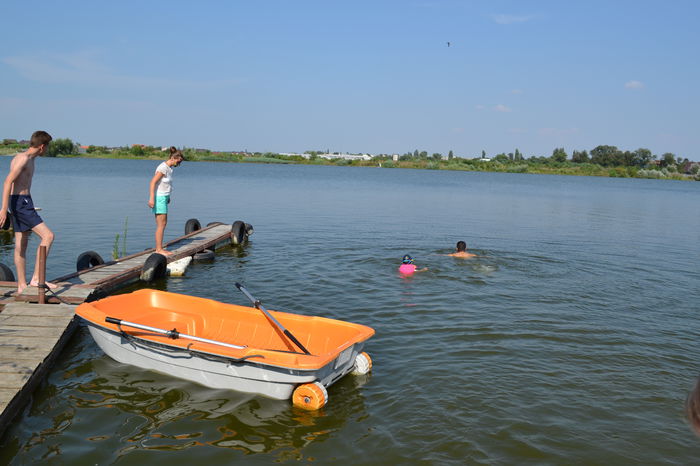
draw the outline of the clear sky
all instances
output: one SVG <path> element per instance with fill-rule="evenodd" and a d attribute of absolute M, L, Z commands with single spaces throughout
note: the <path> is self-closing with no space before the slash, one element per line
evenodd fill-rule
<path fill-rule="evenodd" d="M 490 155 L 519 149 L 525 156 L 550 154 L 555 147 L 583 150 L 607 143 L 629 151 L 644 146 L 660 156 L 665 151 L 700 161 L 699 111 L 700 107 L 700 0 L 641 1 L 436 1 L 302 1 L 52 1 L 4 0 L 0 9 L 0 138 L 28 138 L 36 128 L 89 145 L 169 145 L 229 150 L 289 152 L 317 149 L 352 152 L 402 153 L 416 149 L 472 157 L 484 150 Z"/>

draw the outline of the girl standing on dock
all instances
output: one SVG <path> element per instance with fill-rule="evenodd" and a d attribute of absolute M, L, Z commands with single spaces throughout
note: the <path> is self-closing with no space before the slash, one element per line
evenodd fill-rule
<path fill-rule="evenodd" d="M 150 195 L 148 204 L 155 216 L 156 225 L 155 240 L 155 252 L 164 255 L 170 255 L 171 253 L 163 248 L 163 240 L 164 232 L 167 222 L 168 205 L 170 202 L 170 196 L 172 188 L 172 177 L 173 167 L 179 166 L 184 159 L 183 153 L 174 147 L 170 147 L 169 151 L 170 153 L 169 159 L 163 162 L 157 167 L 154 175 L 150 183 Z"/>

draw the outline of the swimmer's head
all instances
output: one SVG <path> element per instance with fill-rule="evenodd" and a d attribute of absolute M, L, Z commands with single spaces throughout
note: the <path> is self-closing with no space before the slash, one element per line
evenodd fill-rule
<path fill-rule="evenodd" d="M 466 243 L 463 241 L 458 241 L 456 245 L 457 252 L 462 252 L 466 251 L 466 247 L 467 247 Z"/>
<path fill-rule="evenodd" d="M 407 264 L 412 264 L 413 262 L 413 258 L 409 255 L 404 255 L 402 259 L 402 263 Z"/>

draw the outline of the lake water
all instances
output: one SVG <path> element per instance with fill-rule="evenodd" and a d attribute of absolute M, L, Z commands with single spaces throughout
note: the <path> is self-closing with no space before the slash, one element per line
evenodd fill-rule
<path fill-rule="evenodd" d="M 84 328 L 77 333 L 32 402 L 0 442 L 0 463 L 107 464 L 134 465 L 166 460 L 171 465 L 291 462 L 364 464 L 692 464 L 700 457 L 700 440 L 692 434 L 683 417 L 683 401 L 700 369 L 700 183 L 688 182 L 345 167 L 185 163 L 174 173 L 174 188 L 166 240 L 181 236 L 187 218 L 198 218 L 201 222 L 245 220 L 256 228 L 246 248 L 220 250 L 214 263 L 192 265 L 185 278 L 172 278 L 156 285 L 162 289 L 248 305 L 232 283 L 240 280 L 269 308 L 349 320 L 374 327 L 376 334 L 365 347 L 375 363 L 369 377 L 348 376 L 329 388 L 329 404 L 319 412 L 301 412 L 285 402 L 202 386 L 117 363 L 100 352 Z M 147 206 L 147 185 L 157 161 L 39 159 L 33 192 L 36 206 L 57 235 L 46 275 L 51 278 L 73 271 L 78 254 L 93 249 L 108 258 L 128 216 L 127 253 L 151 247 L 154 223 Z M 403 254 L 410 254 L 429 271 L 404 280 L 395 272 Z M 445 256 L 461 238 L 480 257 L 466 261 Z M 12 266 L 12 243 L 0 247 L 0 261 Z M 0 172 L 4 178 L 10 159 L 1 157 Z"/>

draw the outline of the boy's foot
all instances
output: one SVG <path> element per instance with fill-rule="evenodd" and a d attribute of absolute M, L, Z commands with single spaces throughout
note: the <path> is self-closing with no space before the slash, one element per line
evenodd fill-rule
<path fill-rule="evenodd" d="M 21 293 L 29 286 L 26 284 L 22 285 L 18 284 L 18 286 L 17 295 L 23 294 Z"/>
<path fill-rule="evenodd" d="M 157 250 L 154 252 L 163 255 L 168 256 L 173 254 L 173 252 L 164 249 L 162 250 Z"/>
<path fill-rule="evenodd" d="M 59 286 L 55 284 L 50 282 L 45 282 L 46 286 L 50 289 L 57 289 L 58 287 Z M 38 286 L 38 281 L 32 280 L 29 284 L 29 286 Z"/>

